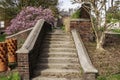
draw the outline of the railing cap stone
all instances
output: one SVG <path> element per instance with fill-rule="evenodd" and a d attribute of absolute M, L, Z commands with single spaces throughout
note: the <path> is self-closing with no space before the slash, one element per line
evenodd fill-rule
<path fill-rule="evenodd" d="M 30 53 L 28 52 L 30 51 L 25 48 L 20 48 L 20 49 L 15 52 L 18 53 Z"/>

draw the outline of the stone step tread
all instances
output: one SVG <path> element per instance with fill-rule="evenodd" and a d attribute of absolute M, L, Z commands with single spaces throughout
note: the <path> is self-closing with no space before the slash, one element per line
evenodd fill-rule
<path fill-rule="evenodd" d="M 51 50 L 49 49 L 58 50 L 70 50 L 68 49 L 73 50 L 77 50 L 75 48 L 71 48 L 67 47 L 66 48 L 62 47 L 58 47 L 54 48 L 50 47 L 51 48 L 43 48 L 46 49 Z"/>
<path fill-rule="evenodd" d="M 75 55 L 40 55 L 39 58 L 43 58 L 44 57 L 45 58 L 54 57 L 58 58 L 56 57 L 66 57 L 77 58 L 79 56 Z"/>
<path fill-rule="evenodd" d="M 78 58 L 73 58 L 69 57 L 71 58 L 63 57 L 54 57 L 44 58 L 40 58 L 39 56 L 39 61 L 38 59 L 39 63 L 79 63 L 79 62 Z"/>
<path fill-rule="evenodd" d="M 41 46 L 46 47 L 68 47 L 75 48 L 75 45 L 73 44 L 65 45 L 67 44 L 44 44 Z"/>
<path fill-rule="evenodd" d="M 40 54 L 43 53 L 57 53 L 62 52 L 66 52 L 69 53 L 67 52 L 72 53 L 77 53 L 77 51 L 65 50 L 44 50 L 40 52 Z"/>
<path fill-rule="evenodd" d="M 59 44 L 67 44 L 65 45 L 70 44 L 74 44 L 74 42 L 72 41 L 56 41 L 44 40 L 43 43 L 49 43 L 56 44 L 54 43 Z"/>
<path fill-rule="evenodd" d="M 42 44 L 44 45 L 55 46 L 75 46 L 75 44 L 71 44 L 67 45 L 63 43 L 64 44 Z"/>
<path fill-rule="evenodd" d="M 41 53 L 40 55 L 45 54 L 55 54 L 58 55 L 56 54 L 60 55 L 58 54 L 67 55 L 77 55 L 77 53 L 73 52 L 75 53 L 71 52 L 43 52 L 45 53 Z"/>
<path fill-rule="evenodd" d="M 78 66 L 79 68 L 80 64 L 78 63 L 39 63 L 36 65 L 40 66 L 41 65 L 54 66 L 58 65 L 61 66 Z"/>
<path fill-rule="evenodd" d="M 42 53 L 47 52 L 72 52 L 70 53 L 74 52 L 78 52 L 76 50 L 68 49 L 44 49 L 40 52 L 44 52 Z"/>
<path fill-rule="evenodd" d="M 73 38 L 71 36 L 67 35 L 46 35 L 45 38 Z"/>
<path fill-rule="evenodd" d="M 77 57 L 79 56 L 75 53 L 74 53 L 68 52 L 70 53 L 66 52 L 67 53 L 63 52 L 64 53 L 60 52 L 56 53 L 58 52 L 55 52 L 51 53 L 53 52 L 48 53 L 50 52 L 46 53 L 48 52 L 44 53 L 42 53 L 38 56 L 41 57 L 53 57 L 51 56 L 58 57 L 68 57 L 66 56 L 71 57 Z"/>
<path fill-rule="evenodd" d="M 76 69 L 80 70 L 80 66 L 81 67 L 79 63 L 65 63 L 67 64 L 63 63 L 39 63 L 38 62 L 37 67 L 36 69 L 45 68 L 43 69 L 49 68 L 62 69 Z"/>
<path fill-rule="evenodd" d="M 69 41 L 74 39 L 71 38 L 56 38 L 58 37 L 54 38 L 48 38 L 48 37 L 43 40 L 64 40 L 62 41 L 66 40 Z"/>
<path fill-rule="evenodd" d="M 45 34 L 48 35 L 66 35 L 68 34 L 62 33 L 57 33 L 49 32 Z"/>
<path fill-rule="evenodd" d="M 78 60 L 78 58 L 65 57 L 52 57 L 44 58 L 45 57 L 39 59 L 49 59 L 62 60 Z"/>
<path fill-rule="evenodd" d="M 55 48 L 49 47 L 51 48 L 43 48 L 42 51 L 49 51 L 47 50 L 54 51 L 76 51 L 76 49 L 74 48 L 67 48 L 61 47 Z"/>
<path fill-rule="evenodd" d="M 75 46 L 67 45 L 44 45 L 46 44 L 42 45 L 42 48 L 40 49 L 49 48 L 69 48 L 72 49 L 70 48 L 75 49 Z"/>
<path fill-rule="evenodd" d="M 70 42 L 69 43 L 73 42 L 73 40 L 67 39 L 44 39 L 43 43 L 44 42 L 68 42 L 66 43 Z"/>
<path fill-rule="evenodd" d="M 77 51 L 73 50 L 43 50 L 40 52 L 44 52 L 42 53 L 47 52 L 51 52 L 49 53 L 54 52 L 68 52 L 75 53 Z"/>
<path fill-rule="evenodd" d="M 44 39 L 72 39 L 72 37 L 70 36 L 62 36 L 64 35 L 60 36 L 56 35 L 58 36 L 45 36 Z"/>
<path fill-rule="evenodd" d="M 54 69 L 48 68 L 46 69 L 37 70 L 34 72 L 38 73 L 42 73 L 40 74 L 45 73 L 55 73 L 57 74 L 62 73 L 76 73 L 80 74 L 80 71 L 75 69 Z"/>
<path fill-rule="evenodd" d="M 38 76 L 49 77 L 54 77 L 52 76 L 63 78 L 80 78 L 81 76 L 81 71 L 80 70 L 68 69 L 53 69 L 47 68 L 49 69 L 45 69 L 37 70 L 35 71 L 34 75 Z"/>
<path fill-rule="evenodd" d="M 38 76 L 38 77 L 31 79 L 34 80 L 82 80 L 82 78 L 70 78 L 72 79 L 68 78 L 62 78 L 50 77 L 44 77 Z"/>

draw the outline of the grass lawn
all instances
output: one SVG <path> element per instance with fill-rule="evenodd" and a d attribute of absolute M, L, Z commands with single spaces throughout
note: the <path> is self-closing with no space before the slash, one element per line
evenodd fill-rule
<path fill-rule="evenodd" d="M 0 42 L 4 41 L 5 40 L 5 36 L 7 35 L 3 34 L 5 35 L 0 35 Z"/>
<path fill-rule="evenodd" d="M 116 75 L 104 76 L 100 76 L 96 79 L 99 80 L 120 80 L 120 74 L 114 74 Z"/>

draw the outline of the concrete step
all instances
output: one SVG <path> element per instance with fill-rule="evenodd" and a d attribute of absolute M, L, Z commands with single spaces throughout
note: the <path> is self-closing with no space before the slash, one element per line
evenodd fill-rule
<path fill-rule="evenodd" d="M 64 47 L 67 48 L 65 47 L 70 48 L 75 48 L 75 45 L 73 44 L 66 45 L 64 44 L 46 44 L 48 43 L 42 45 L 43 48 L 48 47 L 49 48 L 50 47 L 55 48 L 60 47 Z"/>
<path fill-rule="evenodd" d="M 44 40 L 43 43 L 47 44 L 45 43 L 50 44 L 66 44 L 64 45 L 74 44 L 74 42 L 72 41 L 52 41 Z"/>
<path fill-rule="evenodd" d="M 41 69 L 45 69 L 49 68 L 54 69 L 73 69 L 80 70 L 80 64 L 78 63 L 73 63 L 75 64 L 71 63 L 41 63 L 37 64 L 36 70 L 39 69 L 37 70 Z"/>
<path fill-rule="evenodd" d="M 71 36 L 65 35 L 46 35 L 45 38 L 73 38 Z"/>
<path fill-rule="evenodd" d="M 43 48 L 42 51 L 45 52 L 75 52 L 73 53 L 77 52 L 75 48 Z"/>
<path fill-rule="evenodd" d="M 79 62 L 78 58 L 74 58 L 64 57 L 51 57 L 47 58 L 39 58 L 39 63 L 79 63 Z"/>
<path fill-rule="evenodd" d="M 34 80 L 82 80 L 82 78 L 70 78 L 72 79 L 68 78 L 62 78 L 50 77 L 44 77 L 38 76 L 38 77 L 31 79 Z"/>
<path fill-rule="evenodd" d="M 81 73 L 80 70 L 68 69 L 51 69 L 47 68 L 49 69 L 45 69 L 37 70 L 35 71 L 34 75 L 38 76 L 38 75 L 46 77 L 50 77 L 53 76 L 63 78 L 77 78 L 81 77 Z"/>
<path fill-rule="evenodd" d="M 57 33 L 49 32 L 45 34 L 48 35 L 63 35 L 63 36 L 68 34 L 62 33 Z"/>
<path fill-rule="evenodd" d="M 77 58 L 78 57 L 76 53 L 66 52 L 44 52 L 46 53 L 42 53 L 38 56 L 43 57 L 47 57 L 45 58 L 50 57 L 73 57 Z"/>
<path fill-rule="evenodd" d="M 72 41 L 72 39 L 70 38 L 46 38 L 43 40 L 54 41 Z"/>

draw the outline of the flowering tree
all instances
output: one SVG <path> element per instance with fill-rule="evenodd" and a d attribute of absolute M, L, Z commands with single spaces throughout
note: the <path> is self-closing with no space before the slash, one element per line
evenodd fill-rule
<path fill-rule="evenodd" d="M 51 10 L 46 8 L 47 9 L 44 9 L 41 7 L 36 8 L 38 7 L 33 7 L 27 6 L 29 7 L 24 8 L 15 18 L 11 20 L 11 25 L 6 28 L 6 34 L 11 34 L 15 33 L 19 31 L 21 31 L 28 28 L 33 27 L 38 20 L 41 19 L 45 19 L 48 23 L 52 24 L 54 22 L 54 18 Z"/>
<path fill-rule="evenodd" d="M 107 25 L 107 14 L 106 16 L 107 12 L 107 7 L 110 7 L 108 4 L 110 1 L 113 7 L 113 2 L 114 4 L 115 0 L 72 0 L 74 4 L 75 3 L 77 3 L 75 2 L 82 4 L 86 4 L 82 6 L 84 7 L 83 8 L 87 11 L 90 16 L 91 24 L 92 24 L 92 28 L 95 34 L 96 42 L 96 49 L 100 50 L 104 50 L 103 46 L 105 42 L 105 32 L 114 24 L 111 24 Z M 91 6 L 86 6 L 89 4 Z M 89 11 L 90 10 L 92 11 Z"/>

